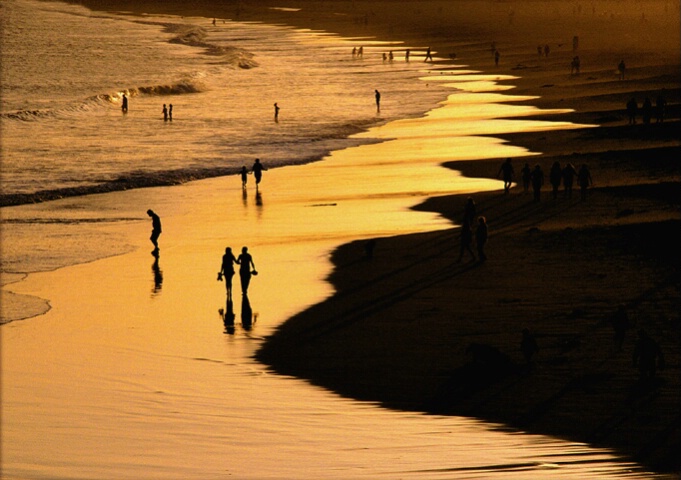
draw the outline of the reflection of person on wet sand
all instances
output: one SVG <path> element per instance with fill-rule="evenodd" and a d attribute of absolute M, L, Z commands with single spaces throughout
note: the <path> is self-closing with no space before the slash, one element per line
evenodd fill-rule
<path fill-rule="evenodd" d="M 261 181 L 262 177 L 262 172 L 267 169 L 260 163 L 260 159 L 256 158 L 254 165 L 252 167 L 252 171 L 255 177 L 256 183 L 256 189 L 257 187 Z"/>
<path fill-rule="evenodd" d="M 244 246 L 241 253 L 236 261 L 240 266 L 239 272 L 240 276 L 242 291 L 242 295 L 247 295 L 248 289 L 252 275 L 257 275 L 252 257 L 248 252 L 248 248 Z"/>
<path fill-rule="evenodd" d="M 238 262 L 229 246 L 225 250 L 225 254 L 223 255 L 220 269 L 218 278 L 222 278 L 224 280 L 226 289 L 227 296 L 230 300 L 232 296 L 232 279 L 235 273 L 234 264 Z"/>
<path fill-rule="evenodd" d="M 163 274 L 159 264 L 159 257 L 157 254 L 152 265 L 152 269 L 154 277 L 154 287 L 152 291 L 153 294 L 159 294 L 162 288 L 163 278 Z"/>
<path fill-rule="evenodd" d="M 250 301 L 247 295 L 243 295 L 242 299 L 241 310 L 241 317 L 242 327 L 246 330 L 250 330 L 250 329 L 255 321 Z"/>
<path fill-rule="evenodd" d="M 158 245 L 158 239 L 162 231 L 160 217 L 150 209 L 146 211 L 148 215 L 152 220 L 152 231 L 150 239 L 155 248 L 151 253 L 155 255 L 158 255 L 160 249 Z"/>
<path fill-rule="evenodd" d="M 226 303 L 226 310 L 221 308 L 218 311 L 220 315 L 224 325 L 225 329 L 225 333 L 230 334 L 234 334 L 235 330 L 235 317 L 232 299 L 228 297 Z"/>

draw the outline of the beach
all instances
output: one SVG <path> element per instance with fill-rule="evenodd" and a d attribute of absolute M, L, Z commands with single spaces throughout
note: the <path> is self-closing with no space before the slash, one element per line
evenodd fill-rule
<path fill-rule="evenodd" d="M 206 478 L 205 471 L 231 473 L 240 478 L 292 478 L 308 467 L 310 475 L 320 475 L 355 434 L 355 421 L 370 409 L 377 439 L 365 453 L 347 452 L 336 478 L 357 478 L 363 466 L 383 460 L 385 476 L 391 461 L 373 452 L 387 445 L 392 434 L 420 442 L 428 428 L 413 436 L 402 422 L 415 412 L 440 423 L 442 417 L 490 423 L 492 431 L 544 435 L 608 450 L 653 472 L 678 479 L 680 339 L 678 257 L 679 213 L 679 11 L 669 2 L 650 2 L 623 9 L 620 4 L 554 6 L 553 2 L 507 3 L 464 2 L 453 12 L 449 2 L 296 2 L 280 4 L 150 4 L 85 1 L 93 9 L 225 18 L 325 30 L 349 37 L 374 36 L 415 46 L 411 62 L 423 62 L 423 50 L 430 45 L 439 63 L 456 62 L 513 86 L 511 94 L 529 97 L 513 104 L 571 111 L 549 115 L 552 122 L 566 122 L 565 128 L 537 127 L 530 132 L 504 133 L 476 146 L 492 152 L 485 159 L 448 161 L 422 168 L 394 163 L 394 175 L 365 180 L 407 150 L 405 143 L 366 145 L 337 152 L 320 162 L 269 170 L 259 191 L 243 191 L 233 175 L 173 187 L 142 189 L 60 200 L 3 211 L 13 219 L 107 211 L 118 220 L 116 225 L 93 226 L 97 237 L 120 236 L 129 253 L 28 277 L 11 291 L 49 299 L 49 314 L 3 326 L 3 390 L 3 430 L 18 443 L 10 449 L 13 476 L 73 478 L 74 465 L 49 463 L 88 450 L 75 465 L 92 478 L 104 478 L 114 467 L 125 478 Z M 262 470 L 249 476 L 248 458 L 263 454 L 238 430 L 239 411 L 224 412 L 222 398 L 234 398 L 259 420 L 246 426 L 267 437 L 270 420 L 300 408 L 295 391 L 303 391 L 317 407 L 317 418 L 334 417 L 339 410 L 335 394 L 347 403 L 350 427 L 329 433 L 307 416 L 302 425 L 318 438 L 339 437 L 317 457 L 315 445 L 300 452 L 290 445 L 262 457 Z M 224 306 L 224 287 L 214 279 L 226 238 L 252 249 L 259 272 L 250 294 L 256 327 L 229 333 L 215 312 Z M 465 200 L 471 195 L 490 226 L 486 262 L 459 261 L 459 231 Z M 585 195 L 551 197 L 547 172 L 553 162 L 589 165 L 593 182 Z M 641 380 L 632 360 L 638 329 L 644 329 L 660 346 L 666 362 L 653 379 Z M 624 104 L 631 97 L 658 96 L 664 90 L 669 106 L 663 123 L 628 125 Z M 150 204 L 166 214 L 159 261 L 148 256 L 148 219 L 139 217 Z M 538 203 L 518 183 L 523 163 L 541 164 L 548 179 Z M 394 453 L 394 473 L 420 475 L 415 465 L 429 455 L 411 449 Z M 512 153 L 517 182 L 506 195 L 498 176 L 504 146 Z M 250 387 L 233 390 L 224 368 L 235 368 L 273 398 L 271 405 Z M 432 449 L 431 477 L 448 474 L 438 461 L 455 448 L 443 434 Z M 41 427 L 55 443 L 22 455 L 42 432 L 23 432 L 25 418 Z M 519 347 L 523 328 L 533 333 L 539 348 L 528 366 Z M 615 340 L 612 321 L 621 306 L 631 320 L 620 348 Z M 409 121 L 387 128 L 385 136 L 435 125 L 437 118 L 425 117 L 423 127 Z M 149 458 L 132 461 L 126 429 L 139 433 L 132 443 Z M 239 451 L 229 468 L 223 464 L 223 444 Z M 583 58 L 580 75 L 570 74 L 569 62 L 577 52 Z M 453 177 L 464 183 L 465 194 L 447 195 Z M 615 70 L 622 56 L 627 60 L 628 72 L 622 81 Z M 48 413 L 25 394 L 59 407 Z M 249 360 L 232 360 L 225 350 L 247 352 Z M 539 43 L 553 47 L 548 57 L 535 53 Z M 373 254 L 368 257 L 365 244 L 375 238 Z M 491 43 L 502 52 L 496 67 Z M 447 152 L 423 152 L 439 161 Z M 291 445 L 309 442 L 302 432 Z M 633 25 L 646 35 L 629 35 Z M 335 227 L 320 232 L 316 223 Z M 236 211 L 243 221 L 227 220 Z M 580 47 L 571 49 L 577 31 Z M 534 154 L 524 159 L 520 147 Z M 246 310 L 237 296 L 236 310 Z"/>

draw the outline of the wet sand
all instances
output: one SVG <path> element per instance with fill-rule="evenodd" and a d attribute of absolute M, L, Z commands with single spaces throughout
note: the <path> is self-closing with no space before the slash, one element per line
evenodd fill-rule
<path fill-rule="evenodd" d="M 465 22 L 448 24 L 447 3 L 352 2 L 333 4 L 335 12 L 344 11 L 344 16 L 333 16 L 328 4 L 300 2 L 306 13 L 300 15 L 245 5 L 225 9 L 225 18 L 274 21 L 356 35 L 373 35 L 402 38 L 423 49 L 429 44 L 444 57 L 494 72 L 489 42 L 495 41 L 502 52 L 498 73 L 521 75 L 514 93 L 542 96 L 528 103 L 547 107 L 577 109 L 564 119 L 603 126 L 597 129 L 512 135 L 507 140 L 544 154 L 530 161 L 542 164 L 546 173 L 552 161 L 588 163 L 595 183 L 586 200 L 550 199 L 547 186 L 538 205 L 516 185 L 507 196 L 501 191 L 474 195 L 479 213 L 489 218 L 490 232 L 487 263 L 458 263 L 458 229 L 379 239 L 371 262 L 364 257 L 364 241 L 341 246 L 332 257 L 336 268 L 330 279 L 338 292 L 331 298 L 286 322 L 266 343 L 257 357 L 279 373 L 297 376 L 351 398 L 376 401 L 393 408 L 476 417 L 516 428 L 615 448 L 658 471 L 679 471 L 679 281 L 678 277 L 679 211 L 679 87 L 678 24 L 661 28 L 662 39 L 647 36 L 639 43 L 625 32 L 645 27 L 636 11 L 626 21 L 605 23 L 612 33 L 594 21 L 588 34 L 580 34 L 581 75 L 569 76 L 570 42 L 578 19 L 555 16 L 550 8 L 535 37 L 524 38 L 533 5 L 470 3 Z M 670 118 L 662 125 L 628 127 L 623 107 L 630 95 L 656 95 L 663 87 L 667 90 Z M 636 329 L 645 328 L 661 345 L 667 364 L 654 381 L 640 382 L 631 361 Z M 419 207 L 459 222 L 465 196 L 437 196 Z M 502 158 L 447 165 L 467 176 L 495 178 Z M 632 323 L 620 351 L 616 348 L 610 321 L 619 305 L 626 305 Z M 533 331 L 540 346 L 532 368 L 525 367 L 519 348 L 521 329 Z M 628 78 L 619 82 L 613 69 L 626 51 L 631 59 Z M 540 59 L 533 51 L 538 43 L 552 43 L 554 54 Z M 219 241 L 206 232 L 201 254 L 215 251 Z M 222 11 L 196 4 L 196 11 L 183 10 L 186 14 L 219 15 Z M 653 2 L 656 20 L 665 15 L 665 2 Z M 490 15 L 472 15 L 483 4 Z M 126 9 L 124 2 L 116 2 L 116 10 Z M 523 160 L 513 160 L 518 173 Z M 163 11 L 178 13 L 166 4 Z M 474 357 L 472 351 L 489 353 Z"/>

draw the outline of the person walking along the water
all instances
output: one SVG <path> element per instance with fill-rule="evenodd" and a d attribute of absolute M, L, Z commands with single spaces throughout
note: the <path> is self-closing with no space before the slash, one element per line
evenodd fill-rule
<path fill-rule="evenodd" d="M 173 105 L 171 104 L 169 104 L 168 113 L 168 120 L 171 121 L 173 120 Z"/>
<path fill-rule="evenodd" d="M 245 189 L 246 189 L 247 185 L 247 176 L 249 173 L 246 167 L 247 166 L 242 166 L 240 173 L 242 184 L 242 188 Z"/>
<path fill-rule="evenodd" d="M 425 57 L 424 62 L 427 62 L 429 59 L 432 63 L 433 59 L 431 49 L 431 47 L 428 47 L 426 53 Z"/>
<path fill-rule="evenodd" d="M 278 105 L 279 104 L 275 102 L 274 105 L 274 118 L 275 122 L 278 122 L 278 119 L 280 108 Z"/>
<path fill-rule="evenodd" d="M 223 256 L 220 270 L 218 274 L 218 281 L 222 278 L 225 283 L 226 291 L 228 299 L 229 301 L 232 297 L 232 279 L 235 273 L 234 264 L 239 262 L 238 261 L 233 254 L 231 247 L 227 247 Z"/>
<path fill-rule="evenodd" d="M 562 179 L 562 171 L 559 161 L 555 161 L 552 166 L 549 175 L 549 179 L 552 186 L 552 195 L 554 200 L 557 199 L 558 192 Z"/>
<path fill-rule="evenodd" d="M 541 195 L 541 189 L 544 183 L 544 173 L 539 164 L 536 164 L 531 174 L 531 182 L 533 190 L 533 197 L 535 202 L 539 202 Z"/>
<path fill-rule="evenodd" d="M 167 121 L 168 119 L 168 110 L 166 104 L 163 104 L 162 110 L 162 114 L 163 114 L 164 121 Z"/>
<path fill-rule="evenodd" d="M 127 113 L 128 111 L 128 99 L 126 94 L 124 92 L 122 99 L 122 111 L 123 113 Z"/>
<path fill-rule="evenodd" d="M 512 183 L 514 175 L 514 170 L 511 162 L 511 158 L 507 158 L 507 159 L 501 166 L 498 173 L 497 178 L 502 175 L 504 183 L 504 189 L 505 193 L 509 193 Z"/>
<path fill-rule="evenodd" d="M 592 185 L 592 178 L 588 166 L 584 163 L 580 168 L 578 175 L 578 182 L 580 187 L 581 199 L 584 200 L 586 199 L 586 193 L 589 186 Z"/>
<path fill-rule="evenodd" d="M 256 190 L 258 186 L 262 179 L 262 172 L 267 169 L 262 165 L 259 158 L 256 158 L 254 165 L 252 167 L 252 171 L 254 175 L 256 182 Z"/>
<path fill-rule="evenodd" d="M 239 272 L 241 284 L 242 292 L 243 296 L 247 295 L 248 290 L 252 274 L 253 275 L 257 275 L 252 257 L 248 252 L 248 248 L 244 246 L 241 253 L 236 261 L 240 266 Z"/>
<path fill-rule="evenodd" d="M 158 239 L 162 231 L 160 217 L 150 209 L 146 211 L 148 215 L 152 220 L 152 231 L 150 239 L 155 248 L 152 252 L 153 255 L 158 255 L 160 249 L 158 245 Z"/>
<path fill-rule="evenodd" d="M 375 100 L 377 111 L 378 112 L 380 112 L 380 107 L 381 95 L 380 93 L 376 88 L 375 93 Z"/>
<path fill-rule="evenodd" d="M 568 162 L 562 171 L 562 176 L 564 188 L 564 194 L 568 199 L 572 198 L 572 192 L 574 180 L 577 177 L 578 173 L 574 166 Z"/>

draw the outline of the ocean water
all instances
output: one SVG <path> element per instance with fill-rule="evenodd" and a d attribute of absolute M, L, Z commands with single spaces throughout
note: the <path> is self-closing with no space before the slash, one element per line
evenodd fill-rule
<path fill-rule="evenodd" d="M 420 61 L 383 63 L 379 54 L 392 46 L 366 39 L 349 40 L 326 34 L 258 24 L 221 23 L 204 18 L 148 17 L 103 14 L 55 2 L 7 0 L 0 5 L 3 21 L 3 193 L 6 204 L 54 195 L 64 199 L 3 208 L 3 283 L 26 278 L 11 286 L 16 295 L 3 290 L 3 313 L 27 311 L 35 318 L 4 324 L 1 332 L 3 376 L 2 477 L 20 479 L 197 478 L 519 478 L 654 478 L 602 448 L 519 432 L 472 419 L 390 411 L 371 403 L 342 398 L 298 379 L 277 376 L 253 360 L 254 352 L 279 322 L 332 293 L 322 279 L 328 272 L 328 250 L 353 238 L 450 227 L 440 219 L 393 210 L 429 195 L 490 188 L 489 183 L 443 174 L 439 161 L 532 154 L 481 134 L 507 131 L 571 127 L 553 122 L 518 122 L 499 118 L 536 113 L 529 107 L 513 108 L 492 77 L 458 68 L 438 72 Z M 250 244 L 261 274 L 252 285 L 251 307 L 260 317 L 251 330 L 238 323 L 233 333 L 225 332 L 216 310 L 224 307 L 224 287 L 213 278 L 226 237 L 235 245 Z M 270 169 L 260 192 L 242 190 L 238 178 L 223 177 L 259 156 Z M 161 260 L 149 258 L 147 203 L 164 215 Z M 145 185 L 165 185 L 205 176 L 216 178 L 156 189 L 132 189 Z M 368 185 L 361 171 L 385 166 L 385 171 Z M 162 104 L 174 105 L 173 123 L 162 121 Z M 130 110 L 125 116 L 119 108 L 123 91 L 130 96 Z M 365 45 L 365 59 L 352 59 L 352 46 Z M 382 112 L 375 111 L 374 88 L 383 92 Z M 273 102 L 281 106 L 279 123 L 273 121 Z M 322 159 L 304 167 L 282 167 Z M 107 195 L 72 195 L 101 191 Z"/>
<path fill-rule="evenodd" d="M 235 173 L 242 165 L 250 165 L 257 156 L 269 167 L 302 163 L 320 159 L 327 152 L 350 144 L 347 136 L 378 123 L 425 112 L 443 98 L 443 89 L 435 84 L 427 88 L 414 80 L 425 73 L 423 61 L 383 63 L 381 53 L 392 46 L 369 40 L 346 40 L 320 32 L 301 31 L 279 26 L 218 21 L 215 26 L 207 18 L 136 17 L 95 13 L 78 6 L 27 0 L 9 0 L 2 5 L 3 25 L 2 109 L 0 119 L 3 136 L 3 177 L 2 204 L 33 201 L 37 196 L 64 195 L 176 183 L 190 179 Z M 374 89 L 383 93 L 382 110 L 377 114 L 374 103 Z M 173 105 L 173 122 L 163 120 L 162 105 Z M 363 59 L 352 58 L 352 47 L 364 46 Z M 129 97 L 129 112 L 123 115 L 121 107 L 123 93 Z M 280 106 L 279 122 L 274 122 L 274 102 Z"/>

